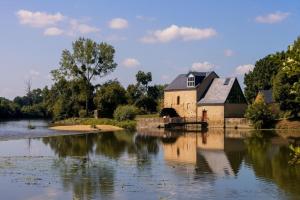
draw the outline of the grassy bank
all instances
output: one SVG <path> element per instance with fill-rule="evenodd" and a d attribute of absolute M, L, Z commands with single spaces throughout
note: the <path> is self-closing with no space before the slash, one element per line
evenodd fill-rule
<path fill-rule="evenodd" d="M 120 127 L 127 130 L 135 130 L 136 126 L 136 121 L 132 120 L 122 121 L 118 121 L 113 119 L 103 118 L 98 119 L 92 118 L 68 118 L 68 119 L 57 121 L 53 123 L 53 126 L 73 125 L 111 125 L 115 126 Z"/>

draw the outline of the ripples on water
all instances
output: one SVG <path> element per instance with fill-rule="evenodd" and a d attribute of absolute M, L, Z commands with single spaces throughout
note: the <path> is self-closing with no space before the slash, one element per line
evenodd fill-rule
<path fill-rule="evenodd" d="M 289 152 L 288 143 L 299 143 L 297 135 L 293 133 L 293 140 L 287 140 L 289 134 L 284 132 L 284 138 L 273 133 L 267 133 L 217 129 L 202 133 L 166 132 L 155 130 L 132 132 L 123 132 L 96 134 L 81 134 L 65 136 L 58 136 L 66 133 L 47 130 L 47 123 L 42 121 L 31 121 L 37 128 L 33 130 L 27 130 L 28 121 L 0 122 L 0 167 L 0 192 L 3 199 L 295 199 L 300 198 L 300 192 L 298 188 L 300 181 L 300 166 L 288 166 Z M 53 134 L 57 136 L 51 137 L 45 137 Z"/>

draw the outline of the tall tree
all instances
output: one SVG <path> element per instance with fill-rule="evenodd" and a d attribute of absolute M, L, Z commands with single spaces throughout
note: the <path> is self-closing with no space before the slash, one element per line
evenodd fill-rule
<path fill-rule="evenodd" d="M 256 62 L 253 71 L 252 71 L 245 75 L 244 81 L 245 85 L 245 95 L 248 102 L 253 102 L 259 90 L 267 90 L 272 88 L 272 82 L 274 78 L 282 64 L 282 63 L 285 58 L 285 52 L 280 52 L 278 53 L 269 55 L 261 59 Z"/>
<path fill-rule="evenodd" d="M 290 45 L 286 53 L 286 58 L 283 63 L 280 72 L 276 76 L 274 82 L 273 95 L 276 101 L 280 102 L 280 108 L 285 111 L 289 111 L 293 117 L 296 117 L 300 111 L 300 38 L 298 38 L 293 45 Z"/>
<path fill-rule="evenodd" d="M 97 43 L 90 39 L 80 38 L 72 43 L 72 51 L 67 50 L 63 50 L 61 58 L 60 65 L 59 69 L 51 71 L 55 80 L 58 80 L 64 77 L 68 78 L 66 79 L 80 80 L 84 83 L 85 89 L 85 106 L 86 112 L 88 115 L 89 107 L 89 103 L 92 97 L 93 89 L 92 80 L 97 77 L 100 78 L 105 76 L 111 72 L 115 69 L 117 65 L 114 60 L 115 49 L 110 45 L 106 43 Z"/>

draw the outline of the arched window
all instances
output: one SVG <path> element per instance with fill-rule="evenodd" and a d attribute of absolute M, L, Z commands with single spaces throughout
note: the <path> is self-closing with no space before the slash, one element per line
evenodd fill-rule
<path fill-rule="evenodd" d="M 180 96 L 177 96 L 177 105 L 181 104 L 180 103 Z"/>

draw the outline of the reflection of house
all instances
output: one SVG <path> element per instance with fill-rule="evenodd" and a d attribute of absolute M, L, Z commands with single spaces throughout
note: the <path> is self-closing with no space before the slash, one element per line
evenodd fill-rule
<path fill-rule="evenodd" d="M 196 135 L 192 134 L 181 136 L 175 140 L 173 140 L 175 142 L 169 143 L 164 142 L 163 146 L 164 152 L 164 156 L 165 160 L 172 161 L 187 163 L 191 163 L 195 164 L 196 162 Z M 172 140 L 168 140 L 171 141 L 173 141 Z"/>
<path fill-rule="evenodd" d="M 164 95 L 164 108 L 174 108 L 181 117 L 197 117 L 205 119 L 205 120 L 222 121 L 226 118 L 235 117 L 243 117 L 247 104 L 244 95 L 236 78 L 219 78 L 215 72 L 188 72 L 190 73 L 180 75 L 171 82 L 165 90 Z"/>
<path fill-rule="evenodd" d="M 187 134 L 179 137 L 168 140 L 163 140 L 164 157 L 166 161 L 169 161 L 181 163 L 193 164 L 197 165 L 197 173 L 212 173 L 218 176 L 232 176 L 237 174 L 241 165 L 243 158 L 245 150 L 244 144 L 242 138 L 229 138 L 225 137 L 223 129 L 217 129 L 215 130 L 210 130 L 209 132 L 198 134 Z"/>

